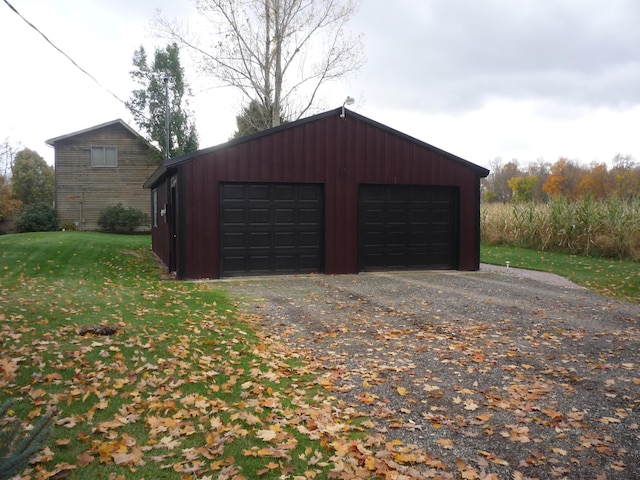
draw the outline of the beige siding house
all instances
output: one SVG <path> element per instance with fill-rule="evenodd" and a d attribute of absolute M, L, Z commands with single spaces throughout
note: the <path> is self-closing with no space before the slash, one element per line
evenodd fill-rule
<path fill-rule="evenodd" d="M 141 186 L 157 167 L 158 151 L 123 121 L 119 119 L 72 133 L 50 139 L 45 142 L 55 149 L 56 208 L 62 224 L 73 223 L 80 230 L 100 230 L 97 221 L 100 213 L 105 207 L 119 203 L 126 207 L 132 207 L 150 214 L 150 204 L 148 192 Z"/>

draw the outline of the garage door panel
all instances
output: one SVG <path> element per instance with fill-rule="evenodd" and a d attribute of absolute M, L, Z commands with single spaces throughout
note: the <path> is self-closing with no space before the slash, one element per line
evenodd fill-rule
<path fill-rule="evenodd" d="M 382 225 L 385 219 L 384 211 L 381 209 L 377 209 L 371 206 L 365 211 L 360 213 L 363 221 L 369 225 L 377 224 Z"/>
<path fill-rule="evenodd" d="M 243 266 L 245 270 L 249 270 L 256 274 L 260 274 L 267 273 L 269 269 L 271 257 L 267 255 L 252 255 L 248 257 L 248 261 Z"/>
<path fill-rule="evenodd" d="M 296 266 L 297 264 L 295 255 L 276 255 L 275 260 L 276 265 L 276 269 L 280 272 L 285 273 L 292 273 L 296 271 Z"/>
<path fill-rule="evenodd" d="M 273 199 L 276 201 L 295 201 L 297 197 L 297 193 L 299 192 L 299 185 L 289 185 L 283 184 L 281 185 L 273 185 Z"/>
<path fill-rule="evenodd" d="M 457 268 L 457 252 L 458 238 L 457 234 L 458 202 L 457 187 L 443 187 L 382 185 L 363 185 L 359 191 L 359 266 L 360 270 L 383 270 L 417 268 L 431 268 L 446 269 Z"/>
<path fill-rule="evenodd" d="M 229 201 L 236 199 L 244 199 L 244 190 L 241 185 L 233 184 L 226 184 L 221 186 L 222 195 Z"/>
<path fill-rule="evenodd" d="M 274 220 L 275 225 L 295 225 L 295 210 L 292 208 L 274 208 Z"/>
<path fill-rule="evenodd" d="M 410 232 L 409 237 L 409 243 L 414 246 L 422 248 L 427 248 L 429 240 L 429 235 L 426 231 L 424 232 Z"/>
<path fill-rule="evenodd" d="M 222 221 L 227 224 L 245 224 L 245 213 L 243 209 L 228 208 L 223 214 Z"/>
<path fill-rule="evenodd" d="M 316 267 L 317 263 L 317 257 L 314 255 L 306 255 L 302 254 L 299 258 L 299 268 L 304 270 L 308 270 L 310 271 Z"/>
<path fill-rule="evenodd" d="M 415 209 L 410 212 L 410 220 L 412 225 L 427 225 L 430 221 L 430 213 L 425 209 Z"/>
<path fill-rule="evenodd" d="M 320 235 L 316 232 L 300 232 L 299 237 L 298 245 L 302 248 L 311 248 L 316 249 L 320 248 L 321 244 L 321 240 Z"/>
<path fill-rule="evenodd" d="M 248 235 L 249 241 L 249 246 L 252 248 L 260 248 L 260 247 L 264 248 L 270 246 L 270 237 L 268 233 L 264 232 L 253 232 Z M 245 234 L 243 237 L 247 237 Z"/>
<path fill-rule="evenodd" d="M 251 208 L 247 211 L 249 211 L 249 224 L 254 225 L 268 225 L 270 222 L 270 213 L 268 209 L 264 208 Z M 244 221 L 244 215 L 243 218 Z"/>
<path fill-rule="evenodd" d="M 284 247 L 291 248 L 295 246 L 295 234 L 292 232 L 276 232 L 274 236 L 275 243 L 274 246 L 276 248 L 280 248 Z"/>
<path fill-rule="evenodd" d="M 299 188 L 299 202 L 306 202 L 317 203 L 322 201 L 321 195 L 321 189 L 318 189 L 316 185 L 301 185 Z"/>
<path fill-rule="evenodd" d="M 314 184 L 222 184 L 220 190 L 220 276 L 290 273 L 309 273 L 322 271 L 323 259 L 323 201 L 322 186 Z"/>
<path fill-rule="evenodd" d="M 398 247 L 400 246 L 404 246 L 406 242 L 406 235 L 404 231 L 392 231 L 387 234 L 385 243 L 390 246 Z"/>
<path fill-rule="evenodd" d="M 387 211 L 386 220 L 386 224 L 397 225 L 403 225 L 407 223 L 407 219 L 406 217 L 407 213 L 405 205 L 402 209 L 394 207 Z"/>
<path fill-rule="evenodd" d="M 234 188 L 240 188 L 244 194 L 239 198 L 243 201 L 247 199 L 254 202 L 259 201 L 268 201 L 270 196 L 270 190 L 268 184 L 254 184 L 250 185 L 245 189 L 243 184 L 234 185 Z"/>
<path fill-rule="evenodd" d="M 299 217 L 299 222 L 298 220 L 299 225 L 315 225 L 321 223 L 321 213 L 320 209 L 316 208 L 311 209 L 307 208 L 302 208 L 298 211 Z"/>
<path fill-rule="evenodd" d="M 236 271 L 243 270 L 245 263 L 245 256 L 240 256 L 226 255 L 228 256 L 221 260 L 222 266 L 225 270 Z"/>
<path fill-rule="evenodd" d="M 238 233 L 228 232 L 223 235 L 222 242 L 228 249 L 239 248 L 243 248 L 245 239 L 243 234 Z"/>

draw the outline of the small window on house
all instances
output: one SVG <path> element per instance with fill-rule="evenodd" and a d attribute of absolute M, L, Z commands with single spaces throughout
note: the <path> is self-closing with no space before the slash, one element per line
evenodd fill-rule
<path fill-rule="evenodd" d="M 157 227 L 158 225 L 158 194 L 157 189 L 153 189 L 155 190 L 152 190 L 152 201 L 153 223 L 153 227 Z"/>
<path fill-rule="evenodd" d="M 117 167 L 118 164 L 117 147 L 91 147 L 91 167 Z"/>

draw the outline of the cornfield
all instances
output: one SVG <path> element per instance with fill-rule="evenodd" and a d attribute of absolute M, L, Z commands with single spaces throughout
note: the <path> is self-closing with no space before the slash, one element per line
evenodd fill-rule
<path fill-rule="evenodd" d="M 600 202 L 588 197 L 574 202 L 560 197 L 547 203 L 482 204 L 481 209 L 481 233 L 482 241 L 489 244 L 503 244 L 543 250 L 562 251 L 574 254 L 612 258 L 629 259 L 640 262 L 640 199 L 624 200 L 614 196 Z"/>

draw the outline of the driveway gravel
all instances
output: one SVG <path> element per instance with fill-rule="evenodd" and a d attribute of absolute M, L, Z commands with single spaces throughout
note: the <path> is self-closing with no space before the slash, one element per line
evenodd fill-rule
<path fill-rule="evenodd" d="M 234 279 L 215 283 L 236 297 L 244 310 L 258 315 L 263 328 L 271 336 L 301 350 L 323 365 L 322 376 L 317 380 L 346 406 L 371 415 L 371 432 L 427 452 L 428 462 L 414 467 L 425 478 L 499 478 L 640 479 L 640 306 L 603 297 L 554 275 L 483 265 L 479 272 L 425 271 L 332 276 L 320 275 Z"/>

